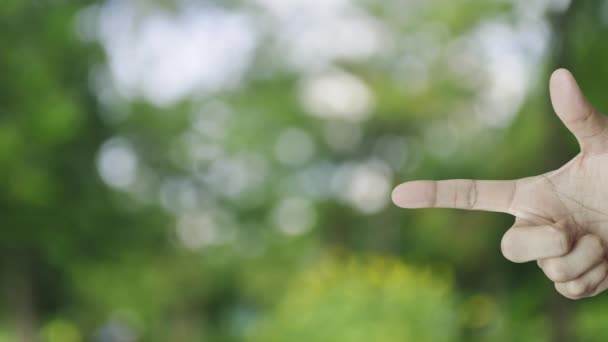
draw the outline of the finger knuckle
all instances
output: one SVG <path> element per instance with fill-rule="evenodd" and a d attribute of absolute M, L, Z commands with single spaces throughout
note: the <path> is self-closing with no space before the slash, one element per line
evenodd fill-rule
<path fill-rule="evenodd" d="M 561 253 L 564 254 L 568 253 L 570 249 L 570 240 L 569 236 L 564 230 L 560 229 L 555 229 L 555 235 L 554 233 L 555 240 L 558 246 Z"/>
<path fill-rule="evenodd" d="M 581 279 L 576 279 L 578 280 L 574 280 L 567 283 L 567 290 L 570 295 L 576 298 L 580 298 L 584 297 L 588 295 L 591 289 L 590 285 L 585 281 Z"/>
<path fill-rule="evenodd" d="M 476 208 L 478 195 L 477 194 L 478 190 L 477 189 L 477 181 L 473 180 L 471 180 L 468 189 L 467 200 L 467 204 L 470 209 Z"/>
<path fill-rule="evenodd" d="M 559 282 L 564 282 L 569 280 L 569 273 L 567 268 L 565 264 L 562 260 L 558 259 L 549 259 L 544 261 L 542 267 L 545 273 L 552 281 Z"/>
<path fill-rule="evenodd" d="M 511 231 L 507 231 L 503 236 L 501 240 L 501 250 L 504 257 L 509 260 L 513 262 L 520 262 L 520 257 L 517 251 L 517 243 Z"/>
<path fill-rule="evenodd" d="M 589 235 L 585 235 L 582 239 L 586 239 L 585 240 L 589 248 L 595 249 L 598 250 L 602 250 L 603 248 L 601 240 L 598 236 L 591 234 L 587 234 Z"/>
<path fill-rule="evenodd" d="M 555 288 L 557 291 L 559 293 L 564 297 L 568 299 L 575 300 L 581 299 L 583 297 L 575 295 L 568 290 L 567 287 L 568 283 L 555 283 Z"/>

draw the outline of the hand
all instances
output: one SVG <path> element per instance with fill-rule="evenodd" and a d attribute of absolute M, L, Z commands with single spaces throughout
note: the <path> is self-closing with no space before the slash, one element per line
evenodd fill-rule
<path fill-rule="evenodd" d="M 502 212 L 516 216 L 515 224 L 502 237 L 501 248 L 504 256 L 514 262 L 526 262 L 535 260 L 560 293 L 568 298 L 577 299 L 596 295 L 608 288 L 608 264 L 605 251 L 608 243 L 608 118 L 599 113 L 588 103 L 571 73 L 563 68 L 554 72 L 550 81 L 550 91 L 552 103 L 557 115 L 578 140 L 582 151 L 577 156 L 559 169 L 539 176 L 507 181 L 448 180 L 438 181 L 414 181 L 401 184 L 394 189 L 392 197 L 395 204 L 404 208 L 453 208 Z"/>

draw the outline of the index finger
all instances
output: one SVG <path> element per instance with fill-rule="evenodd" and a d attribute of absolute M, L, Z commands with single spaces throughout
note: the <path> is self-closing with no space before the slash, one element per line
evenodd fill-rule
<path fill-rule="evenodd" d="M 458 180 L 424 181 L 413 181 L 404 183 L 398 186 L 393 190 L 392 197 L 393 202 L 398 206 L 404 208 L 455 208 L 459 209 L 493 211 L 497 212 L 512 213 L 512 206 L 517 187 L 514 180 L 499 181 L 477 180 L 470 180 L 460 179 Z"/>

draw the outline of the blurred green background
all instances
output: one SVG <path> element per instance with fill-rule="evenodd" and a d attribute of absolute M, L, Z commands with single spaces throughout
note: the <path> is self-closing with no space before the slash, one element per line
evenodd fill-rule
<path fill-rule="evenodd" d="M 513 220 L 507 215 L 449 210 L 400 210 L 389 204 L 392 186 L 405 180 L 455 178 L 512 179 L 555 169 L 578 153 L 575 141 L 551 112 L 546 82 L 554 67 L 571 68 L 590 100 L 601 109 L 608 108 L 605 90 L 608 80 L 608 1 L 528 0 L 374 0 L 40 1 L 4 0 L 0 5 L 0 325 L 0 341 L 99 342 L 150 341 L 607 341 L 608 299 L 605 295 L 576 302 L 560 298 L 535 264 L 513 265 L 500 256 L 499 240 Z"/>

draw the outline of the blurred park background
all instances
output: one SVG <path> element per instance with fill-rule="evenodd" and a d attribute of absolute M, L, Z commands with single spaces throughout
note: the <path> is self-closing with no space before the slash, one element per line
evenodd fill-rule
<path fill-rule="evenodd" d="M 577 153 L 576 143 L 552 112 L 546 87 L 550 72 L 557 67 L 569 67 L 592 102 L 601 110 L 608 110 L 608 1 L 528 0 L 276 0 L 40 1 L 2 0 L 0 14 L 0 341 L 68 342 L 187 341 L 607 341 L 608 296 L 574 302 L 560 298 L 534 263 L 515 266 L 502 258 L 498 242 L 513 220 L 508 215 L 448 210 L 401 211 L 389 204 L 392 186 L 405 180 L 455 178 L 508 179 L 554 170 Z"/>

